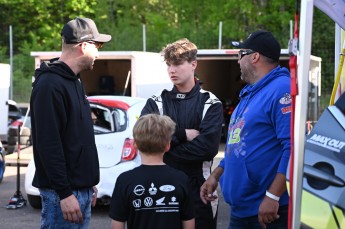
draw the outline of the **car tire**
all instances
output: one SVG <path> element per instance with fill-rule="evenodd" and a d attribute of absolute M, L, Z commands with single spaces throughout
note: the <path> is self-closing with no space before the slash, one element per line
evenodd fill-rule
<path fill-rule="evenodd" d="M 17 136 L 18 134 L 18 129 L 16 128 L 11 128 L 11 126 L 8 130 L 8 137 L 13 136 Z"/>
<path fill-rule="evenodd" d="M 5 170 L 5 166 L 6 166 L 5 162 L 5 158 L 3 154 L 1 152 L 0 154 L 0 183 L 2 182 Z"/>
<path fill-rule="evenodd" d="M 8 131 L 8 137 L 13 136 L 18 136 L 18 129 L 16 128 L 9 128 Z M 29 136 L 31 135 L 31 131 L 30 129 L 26 127 L 22 127 L 21 132 L 22 132 L 21 136 Z"/>
<path fill-rule="evenodd" d="M 42 208 L 41 197 L 39 196 L 27 194 L 27 196 L 29 203 L 32 207 L 36 209 L 40 209 Z"/>
<path fill-rule="evenodd" d="M 21 136 L 20 139 L 20 145 L 25 146 L 29 146 L 30 144 L 30 137 L 28 136 Z M 16 145 L 18 141 L 18 137 L 16 136 L 9 136 L 8 139 L 8 145 Z"/>
<path fill-rule="evenodd" d="M 17 145 L 7 145 L 6 150 L 6 154 L 8 155 L 13 153 L 17 151 Z"/>

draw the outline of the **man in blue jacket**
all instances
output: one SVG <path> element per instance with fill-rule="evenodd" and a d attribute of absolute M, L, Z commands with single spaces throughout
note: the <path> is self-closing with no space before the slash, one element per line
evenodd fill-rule
<path fill-rule="evenodd" d="M 99 165 L 90 108 L 81 82 L 79 72 L 92 69 L 95 60 L 98 56 L 98 49 L 106 42 L 110 41 L 111 36 L 99 33 L 93 20 L 86 18 L 76 18 L 67 23 L 62 30 L 62 52 L 60 58 L 45 62 L 35 71 L 35 80 L 30 101 L 33 148 L 33 152 L 36 169 L 32 185 L 39 188 L 42 199 L 41 228 L 88 228 L 91 215 L 91 204 L 95 206 L 97 194 L 95 187 L 99 181 Z"/>
<path fill-rule="evenodd" d="M 242 43 L 232 43 L 239 48 L 238 59 L 242 75 L 242 79 L 248 83 L 240 93 L 240 102 L 231 116 L 224 158 L 201 188 L 200 195 L 205 203 L 216 198 L 211 194 L 216 188 L 219 180 L 225 201 L 231 205 L 230 228 L 287 228 L 288 208 L 288 195 L 286 185 L 286 175 L 290 152 L 290 130 L 291 108 L 290 83 L 290 75 L 287 69 L 279 66 L 280 45 L 270 32 L 260 30 L 253 33 Z"/>

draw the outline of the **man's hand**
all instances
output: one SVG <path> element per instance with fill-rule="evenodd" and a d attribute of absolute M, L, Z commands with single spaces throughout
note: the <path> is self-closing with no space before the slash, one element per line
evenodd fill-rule
<path fill-rule="evenodd" d="M 95 207 L 97 199 L 97 196 L 98 190 L 96 186 L 93 186 L 93 190 L 94 192 L 92 196 L 92 202 L 91 203 L 92 207 Z"/>
<path fill-rule="evenodd" d="M 64 219 L 72 223 L 82 223 L 83 219 L 82 212 L 81 214 L 80 206 L 78 201 L 74 195 L 71 195 L 66 198 L 61 200 L 60 202 L 60 206 L 63 214 Z"/>
<path fill-rule="evenodd" d="M 218 181 L 216 180 L 214 176 L 211 175 L 204 183 L 201 187 L 200 190 L 200 197 L 204 204 L 208 204 L 206 203 L 214 200 L 217 199 L 217 196 L 212 194 L 214 193 L 215 189 L 216 190 L 218 185 Z"/>
<path fill-rule="evenodd" d="M 185 129 L 187 140 L 187 141 L 191 141 L 199 135 L 201 133 L 197 130 L 193 129 Z"/>
<path fill-rule="evenodd" d="M 278 212 L 279 206 L 279 202 L 270 198 L 266 196 L 265 197 L 260 205 L 258 215 L 258 219 L 261 226 L 264 229 L 266 228 L 266 224 L 272 223 L 274 221 L 279 218 Z"/>

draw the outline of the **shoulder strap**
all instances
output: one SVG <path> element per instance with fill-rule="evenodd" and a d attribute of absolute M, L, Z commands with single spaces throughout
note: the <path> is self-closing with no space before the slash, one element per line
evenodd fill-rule
<path fill-rule="evenodd" d="M 162 90 L 160 91 L 151 97 L 153 99 L 156 104 L 158 108 L 159 113 L 162 117 L 163 115 L 163 105 L 162 96 L 161 96 L 164 90 Z"/>

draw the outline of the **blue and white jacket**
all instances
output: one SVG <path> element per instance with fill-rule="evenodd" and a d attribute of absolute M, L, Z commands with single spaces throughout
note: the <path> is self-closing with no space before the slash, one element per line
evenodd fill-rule
<path fill-rule="evenodd" d="M 225 201 L 231 205 L 231 214 L 240 218 L 258 215 L 258 211 L 260 204 L 265 196 L 265 192 L 269 188 L 277 173 L 286 174 L 290 153 L 290 130 L 291 108 L 290 83 L 290 75 L 287 69 L 278 66 L 259 81 L 253 85 L 246 85 L 242 90 L 240 94 L 240 102 L 233 113 L 230 120 L 228 135 L 224 158 L 218 165 L 224 169 L 220 182 Z M 286 191 L 280 198 L 280 205 L 288 205 L 288 194 Z"/>

